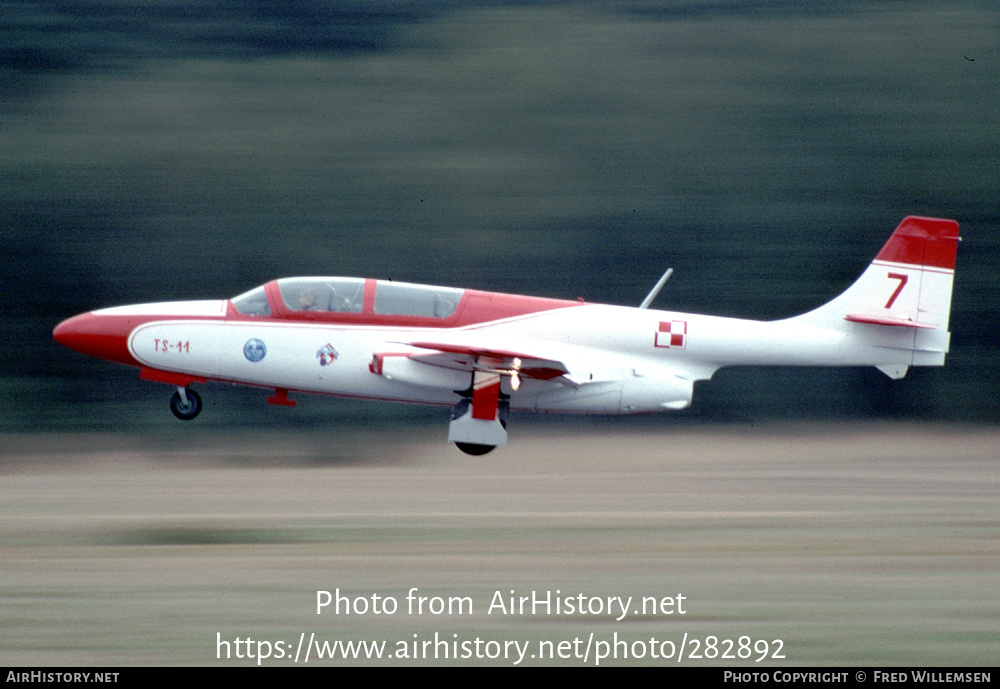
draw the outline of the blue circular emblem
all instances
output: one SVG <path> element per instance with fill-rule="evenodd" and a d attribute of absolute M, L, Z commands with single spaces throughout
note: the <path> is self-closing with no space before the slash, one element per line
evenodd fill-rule
<path fill-rule="evenodd" d="M 243 351 L 246 358 L 252 362 L 259 362 L 266 356 L 266 347 L 264 342 L 258 339 L 249 339 L 244 346 Z"/>

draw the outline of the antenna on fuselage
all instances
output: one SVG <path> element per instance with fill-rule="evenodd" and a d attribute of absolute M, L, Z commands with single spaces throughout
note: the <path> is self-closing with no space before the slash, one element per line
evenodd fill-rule
<path fill-rule="evenodd" d="M 652 302 L 659 293 L 664 285 L 671 276 L 673 272 L 673 268 L 668 268 L 664 274 L 645 298 L 640 305 L 639 308 L 644 309 L 648 308 Z"/>

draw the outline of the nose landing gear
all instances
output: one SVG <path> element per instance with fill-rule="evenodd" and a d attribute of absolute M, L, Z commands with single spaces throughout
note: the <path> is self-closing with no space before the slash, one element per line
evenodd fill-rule
<path fill-rule="evenodd" d="M 184 420 L 190 420 L 195 418 L 200 412 L 202 408 L 202 401 L 199 395 L 192 390 L 187 388 L 178 386 L 178 388 L 171 398 L 170 403 L 171 412 L 179 419 Z"/>

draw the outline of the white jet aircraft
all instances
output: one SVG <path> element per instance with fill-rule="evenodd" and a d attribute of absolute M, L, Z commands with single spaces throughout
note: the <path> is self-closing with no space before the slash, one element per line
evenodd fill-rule
<path fill-rule="evenodd" d="M 294 406 L 288 392 L 320 393 L 368 399 L 453 406 L 448 438 L 467 454 L 480 455 L 506 443 L 508 410 L 582 413 L 625 414 L 684 409 L 691 404 L 694 382 L 709 379 L 720 367 L 736 365 L 793 366 L 874 366 L 892 378 L 902 378 L 910 366 L 942 366 L 949 348 L 949 317 L 959 226 L 954 220 L 906 217 L 859 279 L 831 302 L 797 317 L 767 322 L 647 309 L 669 275 L 668 271 L 639 308 L 346 277 L 311 277 L 278 279 L 229 300 L 171 302 L 105 308 L 72 317 L 55 327 L 54 338 L 65 346 L 95 357 L 140 367 L 140 378 L 176 386 L 170 408 L 179 419 L 193 419 L 202 408 L 200 396 L 188 386 L 210 380 L 272 388 L 271 404 Z"/>

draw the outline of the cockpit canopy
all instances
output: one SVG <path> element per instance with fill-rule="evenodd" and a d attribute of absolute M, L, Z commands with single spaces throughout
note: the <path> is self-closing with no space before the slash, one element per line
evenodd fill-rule
<path fill-rule="evenodd" d="M 232 298 L 232 304 L 239 313 L 248 316 L 267 316 L 271 315 L 271 310 L 269 305 L 265 286 L 261 286 L 236 297 Z"/>
<path fill-rule="evenodd" d="M 357 278 L 287 278 L 276 281 L 285 307 L 290 311 L 305 311 L 351 313 L 362 313 L 364 302 L 365 280 Z"/>
<path fill-rule="evenodd" d="M 231 300 L 238 313 L 249 316 L 269 316 L 275 313 L 300 314 L 363 314 L 381 316 L 405 316 L 423 318 L 446 319 L 454 315 L 464 293 L 462 289 L 358 278 L 334 277 L 304 277 L 281 279 L 250 291 Z M 271 296 L 277 303 L 269 300 L 268 285 L 274 285 Z"/>

